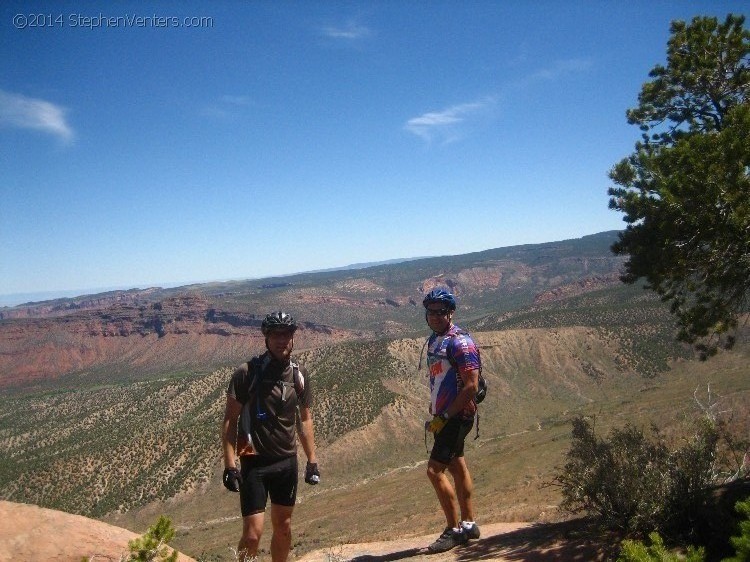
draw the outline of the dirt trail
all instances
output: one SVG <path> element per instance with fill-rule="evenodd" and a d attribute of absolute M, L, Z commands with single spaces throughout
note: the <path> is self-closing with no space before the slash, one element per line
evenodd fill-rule
<path fill-rule="evenodd" d="M 573 522 L 539 524 L 523 523 L 495 523 L 481 526 L 482 538 L 448 552 L 439 554 L 428 554 L 425 547 L 437 537 L 433 535 L 362 544 L 350 544 L 311 552 L 299 558 L 297 562 L 380 562 L 402 560 L 432 562 L 460 562 L 472 560 L 488 560 L 522 562 L 593 562 L 605 559 L 601 544 L 593 543 L 576 532 L 578 524 Z"/>

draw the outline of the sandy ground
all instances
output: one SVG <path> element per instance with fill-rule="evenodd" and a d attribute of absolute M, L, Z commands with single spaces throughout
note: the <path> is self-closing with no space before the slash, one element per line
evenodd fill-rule
<path fill-rule="evenodd" d="M 590 562 L 604 560 L 600 545 L 596 545 L 585 539 L 572 536 L 569 523 L 538 524 L 520 523 L 499 523 L 481 526 L 482 538 L 442 554 L 428 554 L 426 547 L 437 538 L 437 534 L 383 542 L 360 544 L 348 544 L 333 548 L 311 552 L 299 558 L 297 562 L 380 562 L 401 560 L 439 562 L 459 562 L 473 560 L 488 560 L 522 562 Z"/>
<path fill-rule="evenodd" d="M 93 562 L 111 562 L 120 561 L 122 556 L 128 553 L 128 541 L 139 536 L 133 532 L 80 516 L 31 505 L 0 501 L 0 562 L 53 562 L 80 562 L 85 555 Z M 178 562 L 196 562 L 191 558 L 180 554 Z"/>

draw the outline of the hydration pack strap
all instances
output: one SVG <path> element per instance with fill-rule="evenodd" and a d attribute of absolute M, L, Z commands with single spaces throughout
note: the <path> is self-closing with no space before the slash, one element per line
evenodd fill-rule
<path fill-rule="evenodd" d="M 425 341 L 422 347 L 420 353 L 418 366 L 417 371 L 418 374 L 421 371 L 422 359 L 423 358 L 425 349 L 428 343 L 430 338 L 428 337 Z"/>
<path fill-rule="evenodd" d="M 299 397 L 304 389 L 305 382 L 297 363 L 292 362 L 293 376 L 293 385 L 298 398 L 296 408 L 295 423 L 300 436 L 304 435 L 304 429 L 301 418 L 301 414 L 299 401 Z M 286 388 L 284 385 L 284 392 Z"/>

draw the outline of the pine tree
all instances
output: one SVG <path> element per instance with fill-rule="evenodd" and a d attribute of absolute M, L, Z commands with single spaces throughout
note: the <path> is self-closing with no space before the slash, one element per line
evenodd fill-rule
<path fill-rule="evenodd" d="M 175 532 L 170 519 L 162 514 L 153 526 L 151 526 L 143 536 L 129 541 L 128 545 L 131 552 L 128 562 L 176 562 L 178 557 L 177 551 L 172 551 L 166 544 L 174 538 Z"/>
<path fill-rule="evenodd" d="M 739 524 L 740 530 L 740 534 L 730 538 L 730 542 L 735 549 L 736 555 L 723 561 L 724 562 L 746 562 L 750 561 L 750 499 L 738 502 L 735 507 L 736 511 L 745 517 Z"/>
<path fill-rule="evenodd" d="M 719 344 L 729 347 L 734 344 L 733 332 L 742 313 L 747 311 L 750 292 L 750 32 L 744 28 L 744 16 L 729 15 L 723 24 L 715 18 L 695 17 L 689 25 L 680 21 L 672 22 L 666 66 L 657 65 L 648 75 L 653 79 L 642 86 L 638 107 L 626 111 L 629 123 L 641 126 L 642 138 L 635 146 L 635 152 L 615 165 L 609 175 L 618 187 L 610 187 L 610 208 L 623 212 L 627 227 L 613 247 L 614 253 L 629 256 L 623 281 L 631 284 L 641 277 L 669 304 L 681 327 L 678 339 L 695 344 L 704 358 L 715 352 Z"/>

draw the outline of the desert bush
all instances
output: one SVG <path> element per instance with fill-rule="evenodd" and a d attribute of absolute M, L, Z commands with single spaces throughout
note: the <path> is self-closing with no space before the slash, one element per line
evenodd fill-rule
<path fill-rule="evenodd" d="M 567 456 L 567 462 L 554 480 L 560 486 L 563 499 L 562 508 L 573 513 L 587 512 L 595 515 L 603 526 L 633 536 L 643 536 L 654 530 L 676 536 L 691 532 L 691 523 L 696 520 L 709 494 L 718 437 L 715 427 L 709 423 L 699 424 L 695 434 L 676 450 L 670 450 L 656 427 L 651 427 L 651 436 L 629 423 L 622 429 L 614 429 L 606 440 L 596 436 L 593 423 L 586 418 L 578 417 L 573 420 L 572 444 Z"/>

